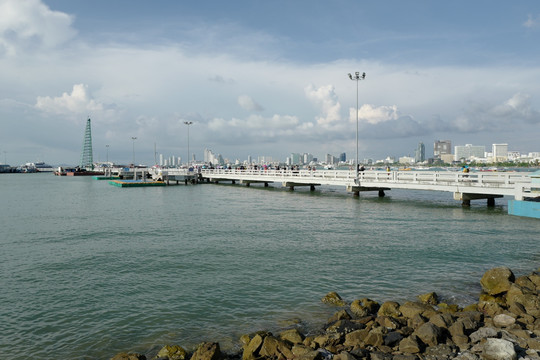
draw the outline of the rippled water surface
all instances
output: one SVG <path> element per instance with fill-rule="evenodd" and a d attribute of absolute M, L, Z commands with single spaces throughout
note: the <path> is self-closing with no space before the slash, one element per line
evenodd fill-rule
<path fill-rule="evenodd" d="M 540 266 L 539 220 L 507 216 L 505 199 L 498 199 L 496 208 L 487 208 L 483 201 L 466 210 L 447 193 L 411 191 L 389 191 L 384 199 L 373 193 L 356 198 L 339 188 L 323 187 L 312 193 L 302 189 L 292 192 L 287 189 L 206 184 L 152 188 L 120 188 L 85 177 L 56 177 L 50 174 L 0 174 L 1 225 L 0 248 L 0 359 L 40 359 L 107 359 L 121 351 L 137 351 L 152 356 L 165 344 L 179 344 L 189 349 L 204 340 L 219 341 L 223 349 L 231 351 L 237 348 L 239 335 L 262 329 L 278 330 L 301 318 L 306 330 L 321 323 L 333 310 L 320 303 L 320 298 L 329 291 L 336 291 L 348 301 L 367 296 L 380 302 L 387 300 L 406 301 L 423 292 L 434 291 L 447 300 L 465 305 L 473 302 L 479 291 L 479 279 L 486 269 L 501 265 L 509 266 L 519 276 Z"/>

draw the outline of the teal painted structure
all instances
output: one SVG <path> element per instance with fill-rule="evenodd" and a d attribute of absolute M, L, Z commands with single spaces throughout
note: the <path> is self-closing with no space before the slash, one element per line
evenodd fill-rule
<path fill-rule="evenodd" d="M 523 201 L 519 200 L 508 200 L 508 214 L 513 215 L 527 217 L 536 218 L 540 219 L 540 171 L 536 171 L 535 173 L 531 174 L 531 194 L 537 196 Z"/>

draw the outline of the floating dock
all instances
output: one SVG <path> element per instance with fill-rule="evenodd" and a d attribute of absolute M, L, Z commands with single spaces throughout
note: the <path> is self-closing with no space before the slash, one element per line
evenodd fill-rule
<path fill-rule="evenodd" d="M 108 183 L 114 186 L 121 187 L 143 187 L 162 186 L 166 186 L 166 183 L 162 181 L 154 181 L 134 180 L 112 180 Z"/>
<path fill-rule="evenodd" d="M 92 179 L 97 180 L 119 180 L 122 179 L 118 176 L 93 176 Z"/>

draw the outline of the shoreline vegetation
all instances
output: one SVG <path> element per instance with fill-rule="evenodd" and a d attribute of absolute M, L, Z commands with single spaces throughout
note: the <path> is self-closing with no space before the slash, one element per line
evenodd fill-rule
<path fill-rule="evenodd" d="M 334 291 L 321 298 L 325 304 L 336 307 L 336 311 L 323 328 L 311 334 L 304 334 L 297 328 L 287 328 L 278 334 L 262 331 L 240 337 L 241 351 L 232 354 L 222 353 L 218 342 L 203 342 L 192 352 L 187 351 L 179 345 L 166 345 L 156 354 L 145 354 L 124 352 L 113 355 L 112 360 L 222 360 L 231 359 L 254 360 L 260 359 L 341 360 L 445 360 L 449 359 L 466 360 L 499 360 L 540 359 L 540 269 L 516 278 L 513 272 L 507 267 L 498 267 L 486 271 L 480 281 L 482 289 L 477 303 L 462 308 L 453 304 L 440 303 L 435 292 L 419 295 L 417 299 L 400 304 L 390 300 L 381 304 L 371 299 L 357 299 L 349 303 L 344 300 Z"/>

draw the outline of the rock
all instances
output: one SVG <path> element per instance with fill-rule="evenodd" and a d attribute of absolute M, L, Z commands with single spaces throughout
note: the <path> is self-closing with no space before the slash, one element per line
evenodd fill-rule
<path fill-rule="evenodd" d="M 483 339 L 489 338 L 493 338 L 498 336 L 498 332 L 496 329 L 489 327 L 483 327 L 473 333 L 469 336 L 472 343 L 477 343 L 481 341 Z"/>
<path fill-rule="evenodd" d="M 392 360 L 417 360 L 419 359 L 418 356 L 411 354 L 397 354 L 393 356 Z"/>
<path fill-rule="evenodd" d="M 276 338 L 270 335 L 265 337 L 264 341 L 259 351 L 259 355 L 263 357 L 278 358 L 283 357 L 289 359 L 293 357 L 293 353 L 285 341 Z"/>
<path fill-rule="evenodd" d="M 365 338 L 364 341 L 366 345 L 370 345 L 374 347 L 377 347 L 383 344 L 384 339 L 383 338 L 383 331 L 381 331 L 385 328 L 376 328 L 372 330 L 371 330 Z"/>
<path fill-rule="evenodd" d="M 258 357 L 258 352 L 263 343 L 264 339 L 263 338 L 260 334 L 256 334 L 251 340 L 248 345 L 244 348 L 242 359 L 244 360 L 248 360 L 257 359 Z"/>
<path fill-rule="evenodd" d="M 322 360 L 323 358 L 321 353 L 306 346 L 300 345 L 295 345 L 291 350 L 293 354 L 295 359 L 308 360 Z"/>
<path fill-rule="evenodd" d="M 380 325 L 388 329 L 396 329 L 400 327 L 401 327 L 400 323 L 394 318 L 387 316 L 379 316 L 374 320 Z"/>
<path fill-rule="evenodd" d="M 353 315 L 357 317 L 362 317 L 370 315 L 370 310 L 364 306 L 363 305 L 361 301 L 362 300 L 355 300 L 350 304 L 350 309 Z"/>
<path fill-rule="evenodd" d="M 194 353 L 191 358 L 191 360 L 219 360 L 223 358 L 222 354 L 220 350 L 220 347 L 218 343 L 208 342 L 204 342 L 199 344 L 196 351 Z"/>
<path fill-rule="evenodd" d="M 427 322 L 428 321 L 426 318 L 419 314 L 415 314 L 412 318 L 408 319 L 408 326 L 412 327 L 412 328 L 416 329 Z"/>
<path fill-rule="evenodd" d="M 532 272 L 528 277 L 530 281 L 534 284 L 538 291 L 540 288 L 540 273 L 536 272 Z"/>
<path fill-rule="evenodd" d="M 284 331 L 280 333 L 280 338 L 293 344 L 302 344 L 304 337 L 297 329 L 290 329 Z"/>
<path fill-rule="evenodd" d="M 146 356 L 141 354 L 135 353 L 129 353 L 124 352 L 117 354 L 110 360 L 146 360 Z"/>
<path fill-rule="evenodd" d="M 438 344 L 442 337 L 442 332 L 437 326 L 433 324 L 428 322 L 420 326 L 413 334 L 417 336 L 425 344 L 429 346 L 434 346 Z"/>
<path fill-rule="evenodd" d="M 369 334 L 369 330 L 368 329 L 365 329 L 361 330 L 357 330 L 349 333 L 345 335 L 345 338 L 344 345 L 352 347 L 363 346 L 365 337 Z"/>
<path fill-rule="evenodd" d="M 419 299 L 421 303 L 434 305 L 438 304 L 438 296 L 435 292 L 432 292 L 424 294 L 418 296 L 418 300 Z"/>
<path fill-rule="evenodd" d="M 497 327 L 507 327 L 513 325 L 516 321 L 514 317 L 504 314 L 498 314 L 500 315 L 496 315 L 493 319 L 493 324 Z"/>
<path fill-rule="evenodd" d="M 451 314 L 447 313 L 439 313 L 441 314 L 436 314 L 430 318 L 429 317 L 429 322 L 430 322 L 437 326 L 441 328 L 447 328 L 451 326 L 455 321 L 454 317 Z"/>
<path fill-rule="evenodd" d="M 345 302 L 340 296 L 337 292 L 330 292 L 320 300 L 324 303 L 337 306 L 345 306 L 346 304 Z"/>
<path fill-rule="evenodd" d="M 504 293 L 509 290 L 511 285 L 514 281 L 515 277 L 511 270 L 507 267 L 498 267 L 486 271 L 480 281 L 480 283 L 484 292 L 490 295 L 495 295 Z"/>
<path fill-rule="evenodd" d="M 419 302 L 413 302 L 409 301 L 400 306 L 399 310 L 404 317 L 412 319 L 415 315 L 419 314 L 427 318 L 428 318 L 436 314 L 437 312 L 432 306 L 427 304 L 423 304 Z"/>
<path fill-rule="evenodd" d="M 345 334 L 355 330 L 358 330 L 364 328 L 364 324 L 355 322 L 351 322 L 350 320 L 340 320 L 330 325 L 326 328 L 326 332 L 330 333 L 334 333 Z"/>
<path fill-rule="evenodd" d="M 393 358 L 392 354 L 390 354 L 380 351 L 372 351 L 370 354 L 370 359 L 373 360 L 393 360 Z"/>
<path fill-rule="evenodd" d="M 386 301 L 388 302 L 383 303 L 379 309 L 376 315 L 383 316 L 398 317 L 402 315 L 400 311 L 399 312 L 400 305 L 399 303 L 391 301 Z"/>
<path fill-rule="evenodd" d="M 387 346 L 393 347 L 399 343 L 403 338 L 402 334 L 396 331 L 391 331 L 393 332 L 389 332 L 384 338 L 384 344 Z"/>
<path fill-rule="evenodd" d="M 478 360 L 479 358 L 478 356 L 470 352 L 466 351 L 467 352 L 463 352 L 453 359 L 456 360 Z"/>
<path fill-rule="evenodd" d="M 450 356 L 456 353 L 457 353 L 457 349 L 454 347 L 449 345 L 443 344 L 438 344 L 440 345 L 432 346 L 426 348 L 424 353 L 426 357 L 426 359 L 439 359 L 450 358 Z"/>
<path fill-rule="evenodd" d="M 459 306 L 457 304 L 453 304 L 441 303 L 439 304 L 438 305 L 439 311 L 445 313 L 455 313 L 461 310 Z"/>
<path fill-rule="evenodd" d="M 516 360 L 517 356 L 516 352 L 512 343 L 506 340 L 490 338 L 488 338 L 484 344 L 482 354 L 482 358 L 486 360 Z"/>
<path fill-rule="evenodd" d="M 339 354 L 334 356 L 333 359 L 336 360 L 356 360 L 356 358 L 348 352 L 344 351 Z"/>
<path fill-rule="evenodd" d="M 160 350 L 156 356 L 156 358 L 171 360 L 182 360 L 186 359 L 187 354 L 186 350 L 181 347 L 182 346 L 174 345 L 166 345 Z"/>
<path fill-rule="evenodd" d="M 250 335 L 245 334 L 240 337 L 240 342 L 241 342 L 243 347 L 247 346 L 251 340 L 252 339 L 248 336 Z"/>
<path fill-rule="evenodd" d="M 504 313 L 504 308 L 500 305 L 498 303 L 492 302 L 479 302 L 478 306 L 479 310 L 489 316 L 494 316 L 499 314 Z"/>
<path fill-rule="evenodd" d="M 333 323 L 339 320 L 345 319 L 347 320 L 351 320 L 351 317 L 349 313 L 344 309 L 342 309 L 334 314 L 328 321 L 328 323 Z"/>
<path fill-rule="evenodd" d="M 417 337 L 413 335 L 410 335 L 412 336 L 403 339 L 399 344 L 399 351 L 405 353 L 412 354 L 419 353 L 421 352 L 423 347 L 421 343 Z"/>
<path fill-rule="evenodd" d="M 535 293 L 536 291 L 536 285 L 532 282 L 528 276 L 521 276 L 517 278 L 516 277 L 515 284 L 519 286 L 529 293 Z"/>

